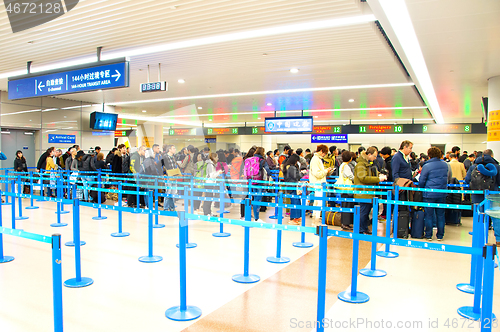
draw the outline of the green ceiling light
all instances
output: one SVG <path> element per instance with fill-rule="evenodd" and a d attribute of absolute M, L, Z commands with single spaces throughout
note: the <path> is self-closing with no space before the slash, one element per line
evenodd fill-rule
<path fill-rule="evenodd" d="M 122 119 L 122 124 L 126 124 L 126 119 Z"/>
<path fill-rule="evenodd" d="M 395 115 L 395 117 L 402 117 L 402 104 L 401 97 L 400 95 L 395 99 L 397 99 L 394 105 L 394 107 L 398 107 L 400 109 L 395 109 L 394 113 Z"/>
<path fill-rule="evenodd" d="M 135 120 L 135 125 L 138 125 L 138 120 Z"/>
<path fill-rule="evenodd" d="M 466 116 L 470 116 L 471 112 L 471 94 L 470 87 L 466 87 L 464 95 L 464 113 Z"/>
<path fill-rule="evenodd" d="M 234 113 L 237 113 L 238 111 L 237 103 L 235 100 L 233 103 L 233 107 L 232 109 Z M 238 115 L 237 114 L 233 114 L 232 116 L 232 120 L 235 121 L 238 119 Z"/>

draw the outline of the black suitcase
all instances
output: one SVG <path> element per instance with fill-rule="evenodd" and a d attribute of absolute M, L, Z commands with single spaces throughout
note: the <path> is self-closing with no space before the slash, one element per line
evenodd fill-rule
<path fill-rule="evenodd" d="M 473 217 L 473 213 L 472 209 L 470 210 L 461 210 L 461 216 L 464 217 Z M 472 204 L 470 200 L 464 200 L 463 202 L 462 200 L 462 205 L 470 205 Z"/>
<path fill-rule="evenodd" d="M 425 227 L 424 218 L 424 210 L 423 210 L 416 209 L 412 211 L 411 226 L 411 237 L 414 238 L 420 239 L 424 237 L 424 225 Z"/>
<path fill-rule="evenodd" d="M 397 237 L 407 239 L 409 234 L 409 232 L 410 216 L 409 211 L 398 211 L 398 224 Z"/>
<path fill-rule="evenodd" d="M 106 193 L 104 192 L 94 191 L 90 191 L 90 195 L 94 203 L 104 203 L 106 200 Z M 100 196 L 100 201 L 98 201 L 98 197 Z"/>
<path fill-rule="evenodd" d="M 445 214 L 445 224 L 447 225 L 451 225 L 460 226 L 461 224 L 461 211 L 459 210 L 446 209 Z"/>

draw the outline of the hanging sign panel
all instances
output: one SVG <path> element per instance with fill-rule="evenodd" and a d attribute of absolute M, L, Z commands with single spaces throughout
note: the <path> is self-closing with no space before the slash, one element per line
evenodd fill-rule
<path fill-rule="evenodd" d="M 326 134 L 328 135 L 322 134 L 315 134 L 311 135 L 311 143 L 347 143 L 348 141 L 348 135 L 346 134 Z"/>
<path fill-rule="evenodd" d="M 65 135 L 53 134 L 49 134 L 48 137 L 48 143 L 56 143 L 75 144 L 76 142 L 76 135 Z"/>
<path fill-rule="evenodd" d="M 313 131 L 313 120 L 312 116 L 310 117 L 288 117 L 266 118 L 265 121 L 265 129 L 266 133 L 305 133 Z"/>
<path fill-rule="evenodd" d="M 65 71 L 53 72 L 40 75 L 31 75 L 18 78 L 9 78 L 8 87 L 8 99 L 17 99 L 46 96 L 85 92 L 103 89 L 120 88 L 129 86 L 129 63 L 125 60 L 124 62 L 114 63 L 96 66 L 92 66 Z"/>

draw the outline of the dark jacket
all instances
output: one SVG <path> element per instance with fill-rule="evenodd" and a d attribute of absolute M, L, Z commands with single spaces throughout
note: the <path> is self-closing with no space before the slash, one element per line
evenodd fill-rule
<path fill-rule="evenodd" d="M 71 155 L 65 159 L 65 170 L 70 170 L 71 168 L 71 166 L 73 159 Z"/>
<path fill-rule="evenodd" d="M 285 182 L 299 182 L 303 175 L 297 168 L 297 167 L 293 165 L 288 165 L 290 166 L 286 166 L 285 174 L 284 178 Z"/>
<path fill-rule="evenodd" d="M 21 159 L 17 157 L 14 160 L 14 171 L 23 172 L 28 172 L 27 163 L 25 158 L 23 156 Z"/>
<path fill-rule="evenodd" d="M 387 182 L 393 182 L 392 169 L 392 156 L 389 156 L 389 157 L 385 159 L 385 168 L 387 171 Z"/>
<path fill-rule="evenodd" d="M 391 162 L 392 171 L 392 175 L 393 181 L 399 178 L 413 179 L 412 178 L 411 165 L 404 159 L 402 151 L 398 151 L 392 158 L 392 164 Z"/>
<path fill-rule="evenodd" d="M 124 154 L 126 155 L 122 155 L 122 173 L 130 173 L 130 155 L 128 154 Z"/>
<path fill-rule="evenodd" d="M 441 189 L 446 190 L 448 182 L 448 164 L 439 158 L 432 158 L 424 163 L 419 180 L 419 188 Z M 423 194 L 423 198 L 437 198 L 446 197 L 447 193 L 425 192 Z"/>
<path fill-rule="evenodd" d="M 106 157 L 105 159 L 105 163 L 109 165 L 110 163 L 111 165 L 114 157 L 114 153 L 113 153 L 110 151 Z"/>
<path fill-rule="evenodd" d="M 96 170 L 102 169 L 106 169 L 107 168 L 105 163 L 104 160 L 99 160 L 95 162 L 95 166 Z"/>
<path fill-rule="evenodd" d="M 500 183 L 500 167 L 499 163 L 495 159 L 488 155 L 484 155 L 484 156 L 476 158 L 474 163 L 469 169 L 464 180 L 466 184 L 470 184 L 471 179 L 471 175 L 474 170 L 479 164 L 486 165 L 490 163 L 494 165 L 497 169 L 497 174 L 494 178 L 495 181 L 493 190 L 497 191 L 499 187 Z"/>
<path fill-rule="evenodd" d="M 467 158 L 468 160 L 468 156 L 467 154 L 463 154 L 459 157 L 458 161 L 463 163 Z"/>
<path fill-rule="evenodd" d="M 377 168 L 378 171 L 382 170 L 384 167 L 384 159 L 378 153 L 377 157 L 373 163 Z"/>
<path fill-rule="evenodd" d="M 268 156 L 267 155 L 266 161 L 270 170 L 276 170 L 278 169 L 275 163 L 274 159 Z"/>
<path fill-rule="evenodd" d="M 122 155 L 120 151 L 118 150 L 116 150 L 113 156 L 111 164 L 112 164 L 112 167 L 111 172 L 117 174 L 122 173 Z"/>
<path fill-rule="evenodd" d="M 46 160 L 49 155 L 50 155 L 47 151 L 40 156 L 40 157 L 37 164 L 37 168 L 40 172 L 40 170 L 45 170 L 46 168 Z"/>
<path fill-rule="evenodd" d="M 141 158 L 142 159 L 138 151 L 136 151 L 130 155 L 130 172 L 133 173 L 139 173 L 141 166 L 142 162 Z"/>

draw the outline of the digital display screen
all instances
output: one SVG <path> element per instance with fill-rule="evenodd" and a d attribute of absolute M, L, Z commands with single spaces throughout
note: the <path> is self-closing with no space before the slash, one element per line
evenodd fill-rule
<path fill-rule="evenodd" d="M 233 135 L 238 134 L 238 128 L 208 128 L 207 130 L 207 134 L 210 135 Z"/>
<path fill-rule="evenodd" d="M 105 130 L 114 131 L 116 130 L 118 114 L 112 113 L 97 112 L 93 112 L 90 116 L 90 128 L 96 130 Z"/>
<path fill-rule="evenodd" d="M 376 133 L 390 134 L 395 133 L 403 133 L 403 125 L 360 125 L 359 128 L 359 133 L 375 134 Z"/>
<path fill-rule="evenodd" d="M 312 116 L 308 117 L 290 117 L 268 118 L 265 119 L 265 133 L 309 133 L 313 132 L 313 120 Z"/>
<path fill-rule="evenodd" d="M 314 126 L 313 129 L 313 133 L 316 134 L 328 134 L 332 133 L 336 134 L 338 133 L 342 133 L 342 126 Z"/>
<path fill-rule="evenodd" d="M 252 130 L 252 134 L 265 134 L 265 127 L 261 126 L 263 127 L 253 127 Z"/>
<path fill-rule="evenodd" d="M 169 129 L 168 134 L 168 135 L 173 136 L 195 136 L 196 134 L 196 128 L 188 129 L 189 128 L 185 128 L 181 129 Z"/>
<path fill-rule="evenodd" d="M 140 91 L 143 92 L 165 91 L 167 90 L 167 85 L 166 81 L 160 81 L 162 82 L 144 83 L 140 84 Z"/>
<path fill-rule="evenodd" d="M 434 133 L 438 134 L 447 133 L 471 133 L 471 124 L 427 124 L 422 126 L 422 133 Z"/>

